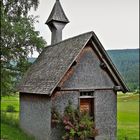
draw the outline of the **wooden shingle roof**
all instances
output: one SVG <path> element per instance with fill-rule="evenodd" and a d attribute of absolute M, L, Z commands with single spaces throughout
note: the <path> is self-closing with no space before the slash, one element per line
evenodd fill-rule
<path fill-rule="evenodd" d="M 63 9 L 59 1 L 60 0 L 56 0 L 56 2 L 49 17 L 46 22 L 46 24 L 50 24 L 51 21 L 57 21 L 61 22 L 68 23 L 69 21 L 65 14 Z"/>
<path fill-rule="evenodd" d="M 82 34 L 78 36 L 65 40 L 53 45 L 51 45 L 45 48 L 39 56 L 34 63 L 29 69 L 18 87 L 19 92 L 30 93 L 51 95 L 59 83 L 73 63 L 82 50 L 86 45 L 89 41 L 93 41 L 96 45 L 101 53 L 108 64 L 111 72 L 112 74 L 115 78 L 117 83 L 122 87 L 122 91 L 124 92 L 128 91 L 127 87 L 121 77 L 119 73 L 115 67 L 101 44 L 98 39 L 94 32 L 87 32 L 89 33 Z"/>

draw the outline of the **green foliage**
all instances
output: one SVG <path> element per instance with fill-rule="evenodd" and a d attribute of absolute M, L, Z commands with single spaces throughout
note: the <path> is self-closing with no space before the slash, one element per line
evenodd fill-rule
<path fill-rule="evenodd" d="M 64 127 L 65 133 L 62 138 L 65 140 L 70 139 L 74 139 L 76 137 L 80 140 L 85 140 L 87 138 L 92 137 L 92 138 L 98 135 L 98 130 L 94 128 L 94 123 L 92 119 L 87 113 L 83 113 L 77 112 L 78 111 L 73 109 L 72 112 L 64 112 L 63 120 L 62 123 Z"/>
<path fill-rule="evenodd" d="M 139 94 L 140 93 L 139 89 L 138 89 L 134 91 L 134 94 Z"/>
<path fill-rule="evenodd" d="M 30 65 L 30 64 L 27 59 L 30 53 L 32 54 L 34 50 L 38 51 L 39 52 L 43 49 L 46 43 L 44 39 L 43 38 L 39 36 L 39 32 L 35 31 L 34 24 L 36 21 L 36 17 L 34 17 L 30 15 L 28 15 L 28 11 L 33 7 L 36 9 L 38 5 L 38 0 L 33 0 L 29 1 L 23 0 L 19 0 L 13 1 L 9 0 L 5 1 L 6 0 L 2 0 L 1 3 L 1 82 L 1 91 L 2 95 L 10 94 L 10 93 L 14 92 L 14 86 L 23 75 L 24 73 Z"/>
<path fill-rule="evenodd" d="M 68 139 L 72 140 L 76 137 L 80 140 L 85 140 L 87 138 L 92 137 L 96 137 L 94 136 L 98 135 L 98 130 L 94 128 L 94 123 L 92 118 L 86 113 L 80 113 L 78 109 L 74 109 L 72 106 L 71 102 L 69 102 L 68 106 L 66 106 L 64 113 L 64 114 L 61 118 L 60 115 L 55 115 L 60 113 L 57 112 L 57 114 L 55 110 L 55 112 L 52 112 L 52 116 L 56 116 L 58 117 L 55 117 L 55 122 L 58 122 L 55 124 L 59 124 L 62 125 L 62 126 L 64 130 L 64 135 L 62 137 L 63 140 L 67 140 Z M 53 121 L 54 121 L 54 117 L 53 117 Z"/>
<path fill-rule="evenodd" d="M 12 105 L 8 105 L 6 109 L 7 112 L 15 112 L 15 107 Z"/>
<path fill-rule="evenodd" d="M 131 91 L 134 91 L 139 89 L 139 49 L 130 49 L 132 50 L 126 49 L 128 50 L 108 50 L 108 52 L 114 63 L 118 69 L 119 71 L 122 75 L 124 79 Z"/>

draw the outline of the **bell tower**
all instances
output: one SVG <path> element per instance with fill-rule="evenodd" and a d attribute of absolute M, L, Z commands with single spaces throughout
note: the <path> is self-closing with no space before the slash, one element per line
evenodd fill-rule
<path fill-rule="evenodd" d="M 59 0 L 56 0 L 56 1 L 50 15 L 45 24 L 47 24 L 52 33 L 51 38 L 51 44 L 54 44 L 59 42 L 62 41 L 62 31 L 66 24 L 70 22 L 69 21 L 64 12 Z"/>

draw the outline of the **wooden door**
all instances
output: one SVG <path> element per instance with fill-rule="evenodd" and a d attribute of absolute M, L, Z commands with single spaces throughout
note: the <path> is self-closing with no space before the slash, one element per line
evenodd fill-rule
<path fill-rule="evenodd" d="M 95 117 L 93 116 L 94 112 L 94 102 L 93 98 L 81 98 L 80 101 L 80 112 L 87 112 L 90 116 Z"/>

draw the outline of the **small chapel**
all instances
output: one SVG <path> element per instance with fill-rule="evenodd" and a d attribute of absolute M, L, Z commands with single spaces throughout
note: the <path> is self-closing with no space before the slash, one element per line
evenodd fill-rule
<path fill-rule="evenodd" d="M 38 140 L 62 140 L 60 131 L 51 126 L 52 115 L 51 110 L 54 105 L 59 113 L 63 114 L 65 108 L 68 104 L 71 99 L 73 107 L 89 112 L 89 114 L 93 116 L 95 124 L 99 131 L 99 135 L 93 139 L 98 140 L 116 140 L 117 124 L 117 92 L 121 91 L 125 93 L 129 90 L 128 89 L 122 77 L 115 66 L 101 43 L 96 35 L 93 31 L 81 34 L 65 40 L 62 40 L 62 31 L 67 23 L 69 23 L 68 17 L 67 18 L 59 0 L 56 0 L 55 4 L 49 17 L 46 23 L 51 31 L 51 45 L 44 48 L 41 53 L 32 65 L 25 74 L 18 87 L 18 89 L 20 96 L 20 125 L 23 130 L 27 133 L 34 136 Z"/>

